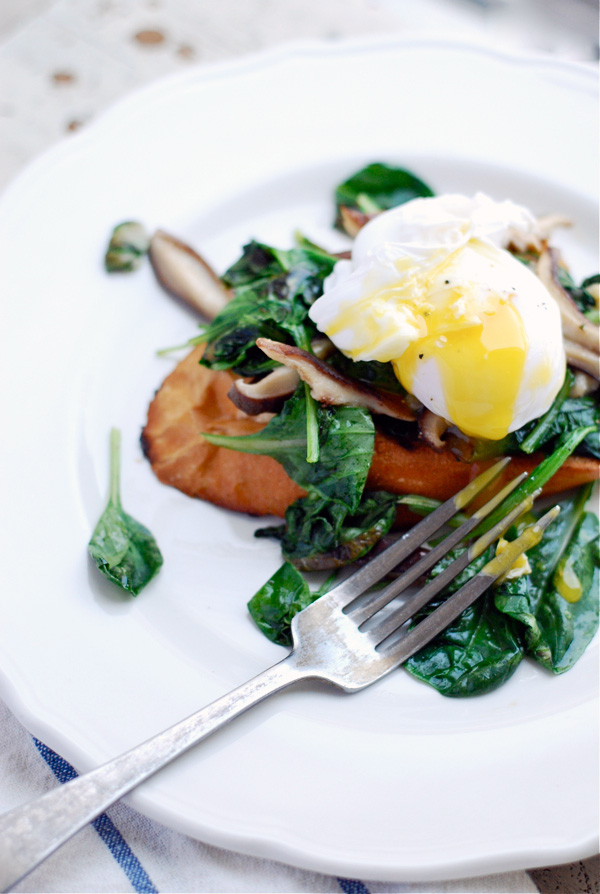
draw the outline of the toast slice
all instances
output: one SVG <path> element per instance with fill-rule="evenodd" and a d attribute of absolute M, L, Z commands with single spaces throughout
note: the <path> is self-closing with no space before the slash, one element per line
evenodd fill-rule
<path fill-rule="evenodd" d="M 214 372 L 199 364 L 203 348 L 197 347 L 179 363 L 157 392 L 149 407 L 147 423 L 142 432 L 143 449 L 158 479 L 190 496 L 202 499 L 227 509 L 258 516 L 269 515 L 283 517 L 287 507 L 305 492 L 288 477 L 279 463 L 270 457 L 246 454 L 209 444 L 202 436 L 202 432 L 235 435 L 252 434 L 264 427 L 269 418 L 248 416 L 234 406 L 227 395 L 235 376 L 228 372 Z M 417 494 L 442 500 L 449 498 L 496 459 L 470 463 L 459 460 L 449 451 L 437 451 L 423 444 L 409 449 L 378 430 L 367 488 L 401 494 Z M 546 494 L 556 493 L 598 479 L 600 461 L 586 457 L 570 457 L 543 489 Z M 504 482 L 522 470 L 532 470 L 543 458 L 541 454 L 515 456 L 505 472 Z M 398 523 L 407 523 L 412 516 L 399 511 Z"/>

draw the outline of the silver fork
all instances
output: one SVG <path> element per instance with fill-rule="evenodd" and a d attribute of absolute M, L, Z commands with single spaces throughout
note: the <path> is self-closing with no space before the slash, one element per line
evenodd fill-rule
<path fill-rule="evenodd" d="M 517 518 L 530 509 L 537 492 L 524 499 L 484 534 L 480 536 L 441 573 L 396 608 L 381 612 L 392 600 L 434 566 L 451 548 L 475 532 L 482 522 L 526 476 L 517 477 L 393 582 L 369 595 L 366 591 L 433 537 L 501 472 L 508 460 L 501 460 L 325 595 L 296 615 L 292 623 L 293 649 L 285 659 L 179 723 L 93 771 L 79 777 L 0 817 L 0 889 L 5 892 L 104 810 L 179 755 L 263 699 L 304 679 L 325 680 L 347 692 L 355 692 L 373 683 L 407 660 L 453 621 L 514 564 L 520 554 L 538 542 L 560 508 L 554 507 L 487 563 L 481 571 L 424 618 L 406 630 L 407 622 L 464 568 L 503 534 Z"/>

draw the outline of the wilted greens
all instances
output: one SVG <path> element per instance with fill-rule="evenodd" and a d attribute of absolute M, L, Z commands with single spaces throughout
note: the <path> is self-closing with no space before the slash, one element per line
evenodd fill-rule
<path fill-rule="evenodd" d="M 315 403 L 302 383 L 261 433 L 244 437 L 205 435 L 211 443 L 239 451 L 272 456 L 307 494 L 289 507 L 283 523 L 257 531 L 257 536 L 278 539 L 285 562 L 251 599 L 248 608 L 259 628 L 273 641 L 289 646 L 292 617 L 321 594 L 312 588 L 303 573 L 335 568 L 359 560 L 387 534 L 394 521 L 398 505 L 404 504 L 423 515 L 437 507 L 437 501 L 414 495 L 399 496 L 365 490 L 375 442 L 375 424 L 369 411 L 354 407 L 327 407 Z M 532 573 L 501 584 L 481 598 L 450 627 L 406 664 L 407 671 L 448 696 L 468 696 L 489 692 L 507 680 L 526 656 L 555 674 L 564 672 L 580 657 L 598 627 L 598 519 L 584 509 L 589 490 L 584 487 L 561 500 L 562 514 L 540 543 L 528 552 Z M 299 235 L 297 247 L 286 251 L 253 240 L 245 246 L 241 257 L 223 276 L 224 283 L 234 290 L 234 298 L 201 336 L 206 346 L 201 363 L 215 370 L 230 369 L 246 377 L 262 377 L 276 365 L 255 344 L 261 336 L 309 350 L 317 332 L 308 314 L 337 258 Z M 477 531 L 487 529 L 528 494 L 545 484 L 573 452 L 600 458 L 600 409 L 596 394 L 570 397 L 575 375 L 568 369 L 564 383 L 549 411 L 499 442 L 472 440 L 473 461 L 499 454 L 541 453 L 544 457 L 530 476 Z M 417 197 L 433 196 L 433 190 L 417 176 L 401 168 L 375 162 L 341 183 L 335 192 L 336 222 L 340 226 L 342 206 L 369 216 Z M 388 392 L 403 391 L 390 363 L 353 362 L 333 348 L 326 362 L 345 375 Z M 577 285 L 566 270 L 560 269 L 561 284 L 584 313 L 597 313 L 592 286 L 599 281 L 596 275 Z M 416 424 L 380 418 L 377 425 L 409 448 L 419 438 Z M 491 547 L 423 612 L 428 612 L 477 571 L 494 554 Z M 437 575 L 464 546 L 460 546 L 433 570 Z M 536 258 L 524 255 L 523 263 L 533 263 Z"/>

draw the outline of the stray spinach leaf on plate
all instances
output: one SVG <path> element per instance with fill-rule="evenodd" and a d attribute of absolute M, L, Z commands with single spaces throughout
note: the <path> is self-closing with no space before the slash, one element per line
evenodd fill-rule
<path fill-rule="evenodd" d="M 121 504 L 120 487 L 120 432 L 114 428 L 111 432 L 110 449 L 110 489 L 108 503 L 93 533 L 88 546 L 89 552 L 99 570 L 116 585 L 137 596 L 143 588 L 158 572 L 164 560 L 154 538 L 148 529 L 124 511 Z"/>

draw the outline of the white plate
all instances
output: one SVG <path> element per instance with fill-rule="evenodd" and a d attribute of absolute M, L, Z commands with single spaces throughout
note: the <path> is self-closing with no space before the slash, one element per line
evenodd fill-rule
<path fill-rule="evenodd" d="M 254 627 L 246 612 L 246 601 L 280 562 L 277 546 L 251 537 L 257 522 L 186 498 L 155 481 L 137 442 L 149 399 L 175 361 L 155 357 L 154 350 L 194 334 L 195 320 L 159 291 L 147 266 L 136 275 L 110 278 L 102 270 L 103 249 L 113 224 L 129 217 L 162 227 L 196 244 L 220 270 L 236 257 L 243 242 L 253 236 L 288 247 L 295 227 L 333 247 L 331 188 L 365 162 L 384 159 L 410 167 L 440 191 L 484 191 L 526 203 L 538 212 L 559 210 L 576 220 L 563 239 L 577 276 L 596 271 L 596 78 L 590 70 L 554 62 L 522 60 L 466 46 L 386 41 L 293 46 L 223 66 L 200 68 L 142 90 L 116 106 L 85 132 L 62 143 L 26 171 L 6 193 L 0 206 L 0 248 L 3 277 L 2 361 L 3 583 L 0 634 L 1 694 L 33 733 L 84 771 L 176 721 L 282 656 Z M 561 862 L 592 854 L 596 847 L 596 647 L 569 673 L 555 679 L 526 660 L 507 686 L 484 698 L 448 701 L 400 671 L 352 698 L 308 685 L 262 705 L 158 775 L 130 798 L 135 807 L 176 829 L 217 845 L 314 869 L 361 878 L 429 880 Z M 123 497 L 125 508 L 152 528 L 167 558 L 161 575 L 135 600 L 124 598 L 91 568 L 85 548 L 107 493 L 108 431 L 115 424 L 123 431 Z"/>

